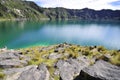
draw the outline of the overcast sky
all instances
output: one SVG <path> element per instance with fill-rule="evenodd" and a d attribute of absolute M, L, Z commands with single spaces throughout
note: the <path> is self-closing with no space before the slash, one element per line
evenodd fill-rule
<path fill-rule="evenodd" d="M 29 0 L 27 1 L 32 1 L 36 2 L 39 6 L 44 7 L 61 7 L 73 9 L 76 9 L 89 8 L 97 10 L 104 9 L 113 9 L 114 10 L 119 9 L 120 11 L 120 0 Z"/>

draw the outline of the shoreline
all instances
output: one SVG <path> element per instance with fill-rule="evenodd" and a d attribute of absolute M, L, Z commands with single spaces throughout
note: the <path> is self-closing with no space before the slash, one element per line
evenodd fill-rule
<path fill-rule="evenodd" d="M 26 21 L 74 21 L 72 20 L 77 21 L 88 21 L 101 22 L 105 22 L 103 21 L 108 22 L 120 22 L 120 20 L 101 20 L 97 19 L 99 20 L 95 19 L 97 20 L 93 19 L 90 20 L 86 19 L 73 19 L 75 18 L 71 19 L 57 19 L 43 18 L 36 19 L 32 18 L 0 18 L 0 21 L 23 21 L 21 20 Z"/>
<path fill-rule="evenodd" d="M 51 19 L 47 18 L 44 18 L 36 19 L 24 18 L 15 18 L 11 19 L 3 18 L 1 19 L 0 17 L 0 21 L 32 21 L 36 20 L 37 21 L 42 21 L 40 20 L 45 21 L 49 21 Z"/>
<path fill-rule="evenodd" d="M 3 48 L 10 50 L 11 49 L 15 50 L 22 49 L 30 48 L 39 47 L 47 47 L 51 46 L 58 45 L 58 44 L 34 44 L 36 45 L 25 46 L 18 48 L 8 48 L 7 46 L 3 47 L 0 48 L 1 49 L 5 49 Z M 94 46 L 98 47 L 101 46 L 99 47 L 103 47 L 108 50 L 113 50 L 120 51 L 119 47 L 118 49 L 116 48 L 108 48 L 104 46 L 100 45 L 82 45 L 70 43 L 69 44 L 74 45 L 85 47 L 96 47 Z M 66 43 L 64 44 L 68 44 L 68 43 L 64 42 L 65 43 L 59 43 L 59 44 L 63 44 Z"/>

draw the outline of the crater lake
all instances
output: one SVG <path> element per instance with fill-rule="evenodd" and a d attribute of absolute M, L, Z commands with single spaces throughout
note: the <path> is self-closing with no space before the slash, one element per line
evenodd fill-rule
<path fill-rule="evenodd" d="M 65 42 L 73 44 L 76 44 L 84 46 L 93 46 L 97 45 L 104 46 L 109 49 L 120 49 L 120 22 L 102 21 L 71 21 L 73 20 L 65 21 L 24 21 L 20 20 L 22 21 L 1 21 L 0 24 L 0 48 L 6 47 L 10 49 L 24 48 L 34 46 L 47 46 L 55 44 L 57 44 Z"/>

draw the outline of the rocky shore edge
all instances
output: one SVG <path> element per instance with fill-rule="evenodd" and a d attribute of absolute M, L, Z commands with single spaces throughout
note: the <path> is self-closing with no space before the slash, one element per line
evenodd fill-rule
<path fill-rule="evenodd" d="M 102 46 L 83 46 L 65 43 L 61 43 L 63 44 L 59 44 L 46 47 L 40 47 L 40 46 L 22 49 L 15 50 L 11 50 L 6 48 L 2 49 L 0 49 L 0 80 L 120 80 L 120 51 L 118 50 L 108 50 Z"/>

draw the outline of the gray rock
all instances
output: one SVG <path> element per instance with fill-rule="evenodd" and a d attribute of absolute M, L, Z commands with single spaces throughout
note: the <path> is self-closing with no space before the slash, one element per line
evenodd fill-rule
<path fill-rule="evenodd" d="M 77 57 L 77 61 L 78 61 L 82 64 L 86 64 L 84 65 L 89 66 L 91 61 L 90 59 L 89 59 L 85 56 L 79 56 L 81 57 Z"/>
<path fill-rule="evenodd" d="M 47 47 L 43 47 L 39 50 L 42 51 L 47 51 L 54 48 L 54 46 L 49 46 Z"/>
<path fill-rule="evenodd" d="M 8 52 L 4 52 L 0 53 L 0 60 L 11 59 L 18 59 L 19 58 L 19 54 L 15 52 L 14 52 L 6 51 Z"/>
<path fill-rule="evenodd" d="M 39 68 L 30 68 L 30 69 L 23 72 L 18 79 L 19 80 L 49 80 L 49 75 L 50 75 L 45 65 L 43 64 L 42 64 L 37 67 Z"/>
<path fill-rule="evenodd" d="M 64 52 L 65 50 L 65 48 L 59 47 L 57 48 L 55 48 L 54 52 Z"/>
<path fill-rule="evenodd" d="M 13 59 L 8 60 L 10 59 L 6 60 L 4 60 L 0 61 L 0 67 L 3 68 L 9 68 L 18 67 L 22 67 L 27 65 L 27 62 L 23 60 Z"/>
<path fill-rule="evenodd" d="M 59 70 L 57 68 L 54 72 L 54 75 L 59 76 Z"/>
<path fill-rule="evenodd" d="M 49 59 L 57 59 L 61 57 L 62 55 L 63 54 L 56 53 L 52 53 L 49 55 Z"/>
<path fill-rule="evenodd" d="M 49 72 L 46 66 L 47 65 L 42 64 L 40 65 L 36 68 L 40 71 L 41 75 L 40 79 L 43 80 L 49 80 L 49 76 L 50 76 Z"/>
<path fill-rule="evenodd" d="M 3 68 L 11 68 L 18 67 L 22 67 L 27 65 L 29 60 L 30 60 L 30 57 L 24 55 L 23 56 L 21 52 L 12 50 L 4 50 L 4 51 L 0 53 L 0 67 Z"/>
<path fill-rule="evenodd" d="M 109 63 L 102 60 L 97 61 L 93 66 L 91 66 L 87 67 L 83 69 L 80 73 L 80 75 L 74 80 L 83 80 L 87 79 L 92 80 L 120 80 L 120 67 L 115 66 Z"/>
<path fill-rule="evenodd" d="M 73 59 L 69 59 L 68 61 L 71 66 L 72 66 L 74 70 L 74 74 L 79 75 L 80 71 L 85 67 L 87 66 L 84 62 L 80 61 L 82 62 L 78 62 L 77 60 Z"/>
<path fill-rule="evenodd" d="M 39 80 L 40 78 L 40 74 L 39 70 L 36 69 L 36 68 L 32 68 L 28 70 L 23 72 L 18 79 L 19 80 Z"/>
<path fill-rule="evenodd" d="M 85 63 L 83 62 L 85 61 L 80 60 L 82 61 L 78 61 L 77 59 L 69 59 L 65 61 L 61 60 L 59 60 L 56 66 L 58 67 L 60 74 L 61 79 L 64 80 L 73 80 L 74 76 L 80 75 L 79 74 L 80 72 L 84 67 L 89 66 Z"/>
<path fill-rule="evenodd" d="M 25 71 L 30 69 L 31 68 L 37 68 L 37 66 L 31 65 L 32 66 L 28 66 L 21 68 L 8 68 L 3 71 L 6 76 L 5 80 L 17 80 L 21 73 Z"/>
<path fill-rule="evenodd" d="M 37 66 L 35 65 L 29 65 L 31 66 L 27 66 L 22 68 L 8 68 L 4 69 L 4 73 L 7 75 L 14 74 L 18 72 L 22 72 L 27 70 L 31 68 L 37 68 Z"/>
<path fill-rule="evenodd" d="M 74 70 L 68 62 L 60 60 L 59 62 L 58 60 L 57 67 L 59 68 L 60 76 L 62 80 L 73 80 L 74 72 Z"/>

